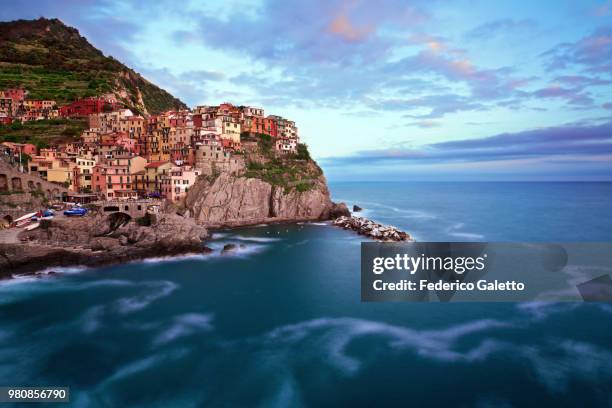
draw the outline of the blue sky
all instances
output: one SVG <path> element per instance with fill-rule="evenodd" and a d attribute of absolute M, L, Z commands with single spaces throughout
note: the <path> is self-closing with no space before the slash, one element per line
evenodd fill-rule
<path fill-rule="evenodd" d="M 226 101 L 263 106 L 266 111 L 296 120 L 301 135 L 331 180 L 612 180 L 612 0 L 511 2 L 471 1 L 281 1 L 277 0 L 202 2 L 59 1 L 44 0 L 25 6 L 20 2 L 3 2 L 0 19 L 55 17 L 75 27 L 97 47 L 130 66 L 192 106 Z"/>

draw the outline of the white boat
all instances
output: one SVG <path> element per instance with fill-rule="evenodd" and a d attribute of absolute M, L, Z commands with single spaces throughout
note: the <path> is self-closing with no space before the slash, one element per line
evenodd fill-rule
<path fill-rule="evenodd" d="M 22 227 L 30 223 L 32 217 L 36 216 L 37 212 L 33 212 L 25 215 L 15 220 L 14 221 L 15 226 L 18 227 Z"/>
<path fill-rule="evenodd" d="M 26 231 L 31 231 L 39 227 L 40 225 L 40 223 L 36 222 L 37 223 L 32 223 L 32 224 L 26 227 L 25 228 Z"/>

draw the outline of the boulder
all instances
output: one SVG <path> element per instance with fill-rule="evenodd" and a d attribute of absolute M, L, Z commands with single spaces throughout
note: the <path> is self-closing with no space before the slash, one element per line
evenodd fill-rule
<path fill-rule="evenodd" d="M 353 212 L 358 212 L 362 211 L 362 208 L 357 205 L 353 205 Z"/>
<path fill-rule="evenodd" d="M 332 203 L 332 206 L 330 210 L 329 217 L 331 220 L 336 219 L 340 217 L 350 217 L 350 212 L 346 204 L 342 202 L 343 203 Z"/>

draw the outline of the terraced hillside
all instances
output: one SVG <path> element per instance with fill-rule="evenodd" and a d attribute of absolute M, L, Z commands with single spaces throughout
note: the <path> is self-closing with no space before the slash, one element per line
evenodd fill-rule
<path fill-rule="evenodd" d="M 28 97 L 32 99 L 52 99 L 60 104 L 67 103 L 79 98 L 113 93 L 126 106 L 142 114 L 153 114 L 170 109 L 187 107 L 184 103 L 167 92 L 153 84 L 131 69 L 92 46 L 76 29 L 65 25 L 60 20 L 41 18 L 37 20 L 22 20 L 7 22 L 0 22 L 0 89 L 19 86 L 25 87 L 29 92 Z"/>

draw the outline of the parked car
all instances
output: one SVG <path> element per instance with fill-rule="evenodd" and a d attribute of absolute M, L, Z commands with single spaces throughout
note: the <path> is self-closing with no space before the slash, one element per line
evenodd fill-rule
<path fill-rule="evenodd" d="M 74 208 L 64 211 L 64 215 L 69 216 L 84 216 L 86 215 L 88 211 L 86 208 L 78 207 L 74 207 Z"/>

